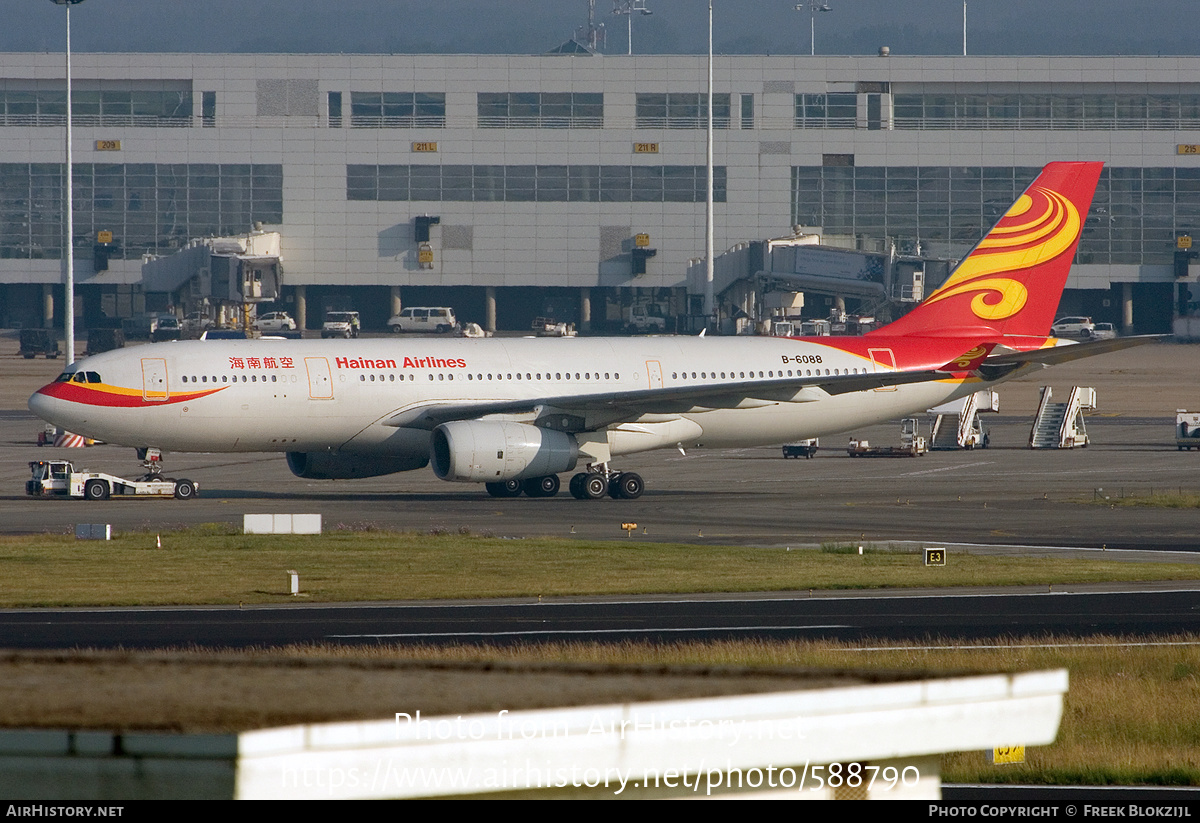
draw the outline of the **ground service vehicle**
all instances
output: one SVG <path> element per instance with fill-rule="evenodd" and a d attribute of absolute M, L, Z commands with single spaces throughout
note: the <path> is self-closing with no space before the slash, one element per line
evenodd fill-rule
<path fill-rule="evenodd" d="M 459 327 L 453 307 L 406 307 L 398 314 L 391 317 L 388 321 L 388 329 L 394 333 L 411 332 L 430 332 L 447 333 Z"/>
<path fill-rule="evenodd" d="M 661 334 L 666 332 L 666 318 L 664 308 L 661 304 L 650 303 L 631 306 L 628 311 L 626 330 L 630 333 L 652 333 Z"/>
<path fill-rule="evenodd" d="M 811 438 L 796 443 L 786 444 L 782 445 L 782 454 L 785 459 L 790 458 L 801 458 L 810 459 L 815 455 L 819 448 L 819 439 L 815 438 Z"/>
<path fill-rule="evenodd" d="M 919 434 L 919 421 L 914 418 L 907 418 L 902 421 L 902 434 L 900 446 L 871 446 L 867 440 L 851 439 L 847 449 L 848 455 L 852 457 L 914 457 L 924 455 L 928 450 L 926 438 Z"/>
<path fill-rule="evenodd" d="M 1176 420 L 1176 442 L 1178 451 L 1200 449 L 1200 413 L 1190 413 L 1186 410 L 1178 409 Z"/>
<path fill-rule="evenodd" d="M 133 481 L 102 472 L 76 471 L 69 461 L 30 461 L 31 478 L 26 483 L 26 495 L 37 496 L 57 495 L 92 500 L 103 500 L 115 495 L 154 497 L 172 497 L 180 499 L 191 499 L 197 496 L 198 484 L 186 479 L 165 478 L 156 473 L 150 473 Z"/>
<path fill-rule="evenodd" d="M 54 332 L 49 329 L 21 329 L 20 334 L 20 345 L 19 354 L 26 359 L 33 359 L 39 354 L 43 355 L 48 359 L 56 359 L 60 353 L 58 342 Z"/>
<path fill-rule="evenodd" d="M 941 286 L 897 321 L 860 337 L 674 336 L 593 338 L 377 339 L 332 343 L 318 340 L 181 342 L 152 350 L 124 349 L 81 360 L 30 397 L 29 408 L 43 420 L 108 443 L 196 452 L 283 452 L 294 475 L 311 479 L 360 479 L 431 466 L 440 480 L 482 483 L 493 497 L 547 497 L 559 491 L 559 474 L 572 473 L 569 489 L 580 499 L 641 496 L 645 485 L 640 475 L 612 467 L 619 456 L 664 448 L 736 448 L 778 444 L 841 433 L 924 411 L 1043 367 L 1152 341 L 1144 337 L 1077 343 L 1048 336 L 1100 172 L 1100 163 L 1052 162 Z"/>
<path fill-rule="evenodd" d="M 338 311 L 326 313 L 321 334 L 322 338 L 341 337 L 348 339 L 359 337 L 360 324 L 359 313 L 355 311 L 351 312 Z"/>

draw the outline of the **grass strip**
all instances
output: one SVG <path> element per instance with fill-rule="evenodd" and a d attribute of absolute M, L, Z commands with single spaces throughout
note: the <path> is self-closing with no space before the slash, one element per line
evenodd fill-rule
<path fill-rule="evenodd" d="M 1103 581 L 1192 580 L 1200 578 L 1200 566 L 1194 565 L 978 555 L 953 551 L 946 567 L 925 567 L 918 552 L 868 550 L 862 555 L 827 545 L 823 550 L 578 540 L 558 538 L 507 539 L 458 533 L 415 534 L 368 530 L 333 532 L 318 536 L 243 535 L 222 524 L 161 533 L 125 533 L 109 541 L 81 541 L 65 535 L 0 537 L 0 607 L 168 605 L 290 602 L 288 570 L 299 571 L 302 596 L 308 602 L 328 602 L 611 594 L 682 593 L 949 586 L 1052 585 Z"/>
<path fill-rule="evenodd" d="M 557 643 L 515 646 L 292 648 L 284 654 L 303 656 L 420 660 L 553 662 L 640 665 L 696 664 L 739 667 L 782 666 L 832 670 L 883 671 L 923 671 L 930 677 L 1067 668 L 1071 680 L 1057 740 L 1049 746 L 1027 748 L 1025 764 L 993 765 L 984 752 L 961 752 L 944 756 L 942 774 L 944 782 L 1061 785 L 1200 785 L 1200 635 L 1148 639 L 1040 637 L 919 649 L 892 643 L 871 644 L 872 650 L 840 642 L 765 640 L 619 644 Z"/>

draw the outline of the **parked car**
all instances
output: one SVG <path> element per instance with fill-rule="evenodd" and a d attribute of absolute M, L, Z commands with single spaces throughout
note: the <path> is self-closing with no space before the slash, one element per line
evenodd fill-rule
<path fill-rule="evenodd" d="M 189 314 L 185 317 L 181 323 L 181 329 L 183 334 L 192 335 L 198 335 L 207 330 L 215 327 L 214 321 L 207 315 L 203 312 L 196 311 Z"/>
<path fill-rule="evenodd" d="M 173 315 L 168 315 L 164 314 L 159 316 L 155 321 L 151 337 L 152 342 L 159 342 L 171 340 L 179 340 L 181 337 L 180 321 Z"/>
<path fill-rule="evenodd" d="M 156 328 L 157 322 L 154 316 L 143 314 L 122 318 L 121 322 L 123 332 L 127 340 L 136 339 L 150 339 Z"/>
<path fill-rule="evenodd" d="M 1090 317 L 1078 316 L 1060 318 L 1054 321 L 1051 331 L 1054 336 L 1066 337 L 1091 338 L 1095 331 L 1095 325 Z"/>
<path fill-rule="evenodd" d="M 1096 323 L 1092 335 L 1093 339 L 1114 339 L 1118 337 L 1118 333 L 1113 323 Z"/>
<path fill-rule="evenodd" d="M 322 327 L 321 335 L 323 339 L 333 337 L 355 338 L 359 337 L 360 324 L 359 313 L 355 311 L 332 311 L 326 313 L 325 320 Z"/>
<path fill-rule="evenodd" d="M 453 307 L 408 307 L 389 319 L 388 326 L 393 333 L 410 332 L 436 332 L 443 333 L 453 331 L 459 327 Z"/>
<path fill-rule="evenodd" d="M 260 331 L 294 331 L 296 328 L 296 321 L 285 312 L 269 312 L 257 317 L 252 324 L 253 329 Z"/>

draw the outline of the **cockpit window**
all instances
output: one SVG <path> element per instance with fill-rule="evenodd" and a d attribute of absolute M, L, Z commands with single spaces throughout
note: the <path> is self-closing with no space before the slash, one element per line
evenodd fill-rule
<path fill-rule="evenodd" d="M 101 376 L 96 372 L 91 371 L 85 372 L 64 372 L 56 378 L 55 382 L 60 382 L 91 383 L 98 384 L 102 383 Z"/>

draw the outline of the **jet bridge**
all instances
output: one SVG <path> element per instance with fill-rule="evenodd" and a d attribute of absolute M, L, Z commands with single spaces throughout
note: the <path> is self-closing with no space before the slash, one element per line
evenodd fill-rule
<path fill-rule="evenodd" d="M 788 237 L 737 244 L 714 260 L 714 290 L 723 316 L 744 321 L 739 331 L 752 324 L 766 334 L 771 321 L 794 316 L 780 313 L 788 306 L 804 306 L 804 299 L 779 300 L 779 294 L 825 295 L 833 298 L 834 309 L 845 311 L 844 300 L 859 300 L 859 314 L 873 314 L 890 305 L 896 307 L 919 304 L 928 291 L 928 283 L 941 283 L 949 274 L 953 261 L 898 254 L 891 242 L 877 243 L 878 248 L 844 248 L 822 244 L 819 235 L 799 234 Z M 705 268 L 703 259 L 695 259 L 688 267 L 688 290 L 692 295 L 705 293 Z"/>
<path fill-rule="evenodd" d="M 142 268 L 143 289 L 148 293 L 165 293 L 171 296 L 167 302 L 183 308 L 185 313 L 200 310 L 207 306 L 216 306 L 221 311 L 234 306 L 241 315 L 253 304 L 277 300 L 280 295 L 282 279 L 281 233 L 257 230 L 244 235 L 191 240 L 189 246 L 170 256 L 145 259 Z"/>

